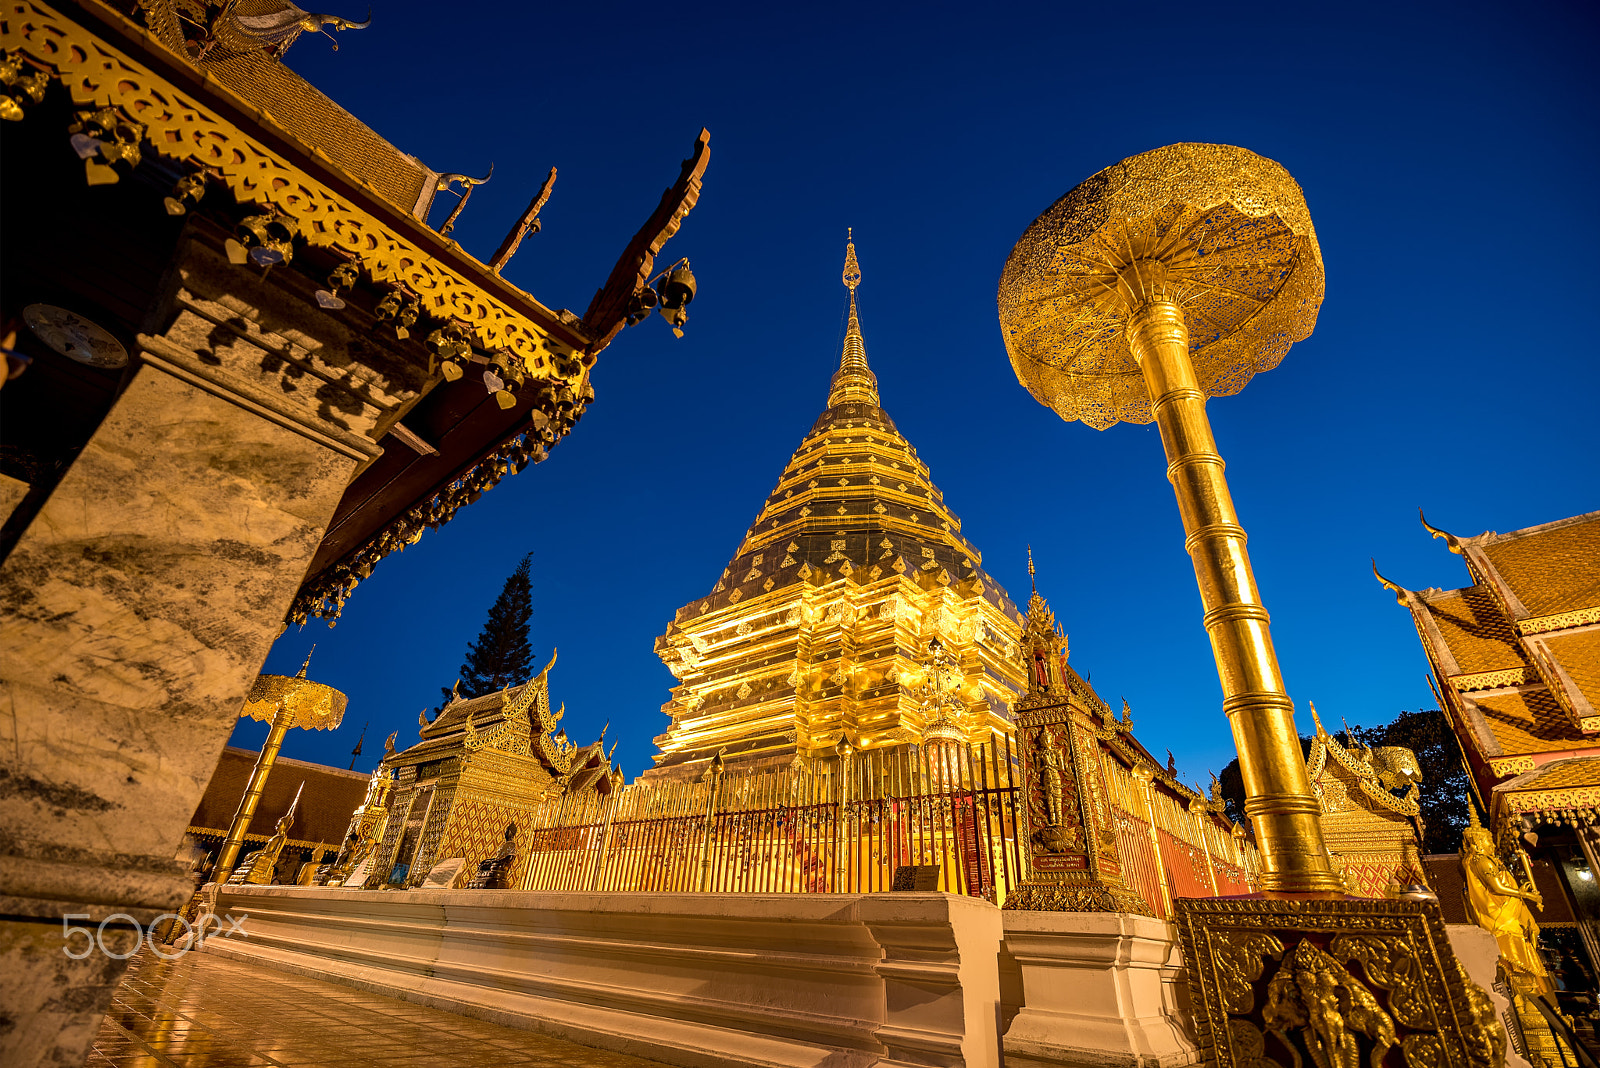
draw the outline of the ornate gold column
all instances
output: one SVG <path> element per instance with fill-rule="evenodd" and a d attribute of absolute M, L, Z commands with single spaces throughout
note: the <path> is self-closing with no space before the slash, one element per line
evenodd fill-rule
<path fill-rule="evenodd" d="M 1261 887 L 1269 893 L 1336 894 L 1343 891 L 1322 839 L 1319 818 L 1268 626 L 1206 412 L 1206 398 L 1237 393 L 1257 371 L 1273 368 L 1292 343 L 1310 334 L 1323 293 L 1322 265 L 1311 221 L 1298 185 L 1277 163 L 1230 146 L 1181 144 L 1135 156 L 1096 175 L 1070 192 L 1029 227 L 1009 257 L 999 292 L 1000 317 L 1014 370 L 1033 395 L 1063 417 L 1103 429 L 1121 421 L 1158 423 L 1204 608 L 1203 622 L 1210 639 L 1262 858 Z"/>
<path fill-rule="evenodd" d="M 1342 884 L 1332 869 L 1320 829 L 1320 808 L 1312 792 L 1294 723 L 1293 704 L 1284 684 L 1271 639 L 1268 614 L 1261 602 L 1246 549 L 1246 534 L 1237 518 L 1205 409 L 1206 396 L 1197 383 L 1183 310 L 1156 284 L 1148 284 L 1148 265 L 1137 261 L 1123 272 L 1123 297 L 1131 306 L 1127 329 L 1129 346 L 1143 376 L 1168 461 L 1167 476 L 1175 491 L 1204 608 L 1203 621 L 1211 643 L 1247 795 L 1245 810 L 1256 828 L 1263 864 L 1264 890 L 1343 892 Z"/>
<path fill-rule="evenodd" d="M 1173 915 L 1188 972 L 1196 1035 L 1203 1058 L 1224 1066 L 1317 1063 L 1493 1068 L 1503 1063 L 1505 1038 L 1492 1004 L 1453 955 L 1437 901 L 1347 898 L 1333 870 L 1268 625 L 1206 414 L 1206 399 L 1234 394 L 1312 332 L 1324 287 L 1320 254 L 1304 197 L 1278 164 L 1233 146 L 1181 143 L 1131 157 L 1083 181 L 1030 225 L 1008 259 L 997 299 L 1008 353 L 1021 383 L 1064 418 L 1104 429 L 1120 421 L 1158 423 L 1204 608 L 1204 614 L 1262 858 L 1261 896 L 1177 898 Z"/>

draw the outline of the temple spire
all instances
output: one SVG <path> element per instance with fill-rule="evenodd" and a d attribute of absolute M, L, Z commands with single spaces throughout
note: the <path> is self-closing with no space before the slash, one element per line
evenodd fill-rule
<path fill-rule="evenodd" d="M 847 250 L 842 279 L 849 292 L 849 311 L 847 331 L 843 347 L 840 368 L 833 377 L 828 402 L 829 407 L 850 403 L 861 403 L 876 406 L 880 405 L 876 379 L 868 364 L 858 317 L 855 290 L 860 282 L 861 276 L 854 246 L 853 229 L 847 230 Z"/>

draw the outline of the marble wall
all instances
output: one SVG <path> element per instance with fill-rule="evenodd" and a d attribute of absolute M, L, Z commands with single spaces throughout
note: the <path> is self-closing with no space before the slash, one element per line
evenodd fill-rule
<path fill-rule="evenodd" d="M 0 905 L 8 919 L 0 922 L 0 1062 L 9 1066 L 80 1061 L 123 967 L 98 949 L 79 961 L 66 955 L 62 916 L 79 913 L 92 926 L 113 915 L 106 938 L 114 949 L 134 938 L 134 926 L 185 901 L 193 887 L 173 860 L 187 824 L 344 489 L 359 466 L 380 453 L 374 439 L 425 389 L 427 376 L 313 310 L 310 294 L 292 291 L 293 272 L 275 272 L 276 283 L 226 262 L 218 235 L 196 227 L 184 242 L 164 307 L 155 317 L 164 332 L 139 338 L 139 369 L 0 567 Z"/>

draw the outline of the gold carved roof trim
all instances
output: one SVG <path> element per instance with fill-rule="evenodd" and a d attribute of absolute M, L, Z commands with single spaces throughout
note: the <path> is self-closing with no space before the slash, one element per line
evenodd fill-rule
<path fill-rule="evenodd" d="M 19 52 L 56 72 L 76 104 L 116 107 L 148 128 L 147 138 L 157 155 L 204 170 L 225 183 L 239 202 L 269 204 L 298 221 L 304 240 L 315 246 L 337 249 L 354 258 L 373 282 L 403 284 L 421 299 L 425 313 L 437 319 L 460 321 L 483 349 L 507 349 L 519 355 L 533 377 L 580 379 L 587 369 L 580 366 L 576 375 L 560 376 L 551 355 L 587 349 L 591 341 L 533 298 L 504 281 L 454 244 L 388 203 L 367 182 L 340 169 L 319 147 L 307 145 L 228 87 L 183 63 L 153 36 L 95 0 L 78 1 L 124 44 L 141 49 L 150 66 L 135 60 L 91 30 L 38 0 L 5 0 L 0 27 L 0 49 Z M 254 135 L 224 116 L 225 111 L 248 123 Z"/>
<path fill-rule="evenodd" d="M 1547 633 L 1551 631 L 1600 624 L 1600 606 L 1596 606 L 1553 615 L 1518 620 L 1515 625 L 1519 633 L 1525 636 Z"/>
<path fill-rule="evenodd" d="M 1537 672 L 1529 664 L 1518 667 L 1450 677 L 1449 682 L 1459 692 L 1467 692 L 1535 684 L 1540 682 Z"/>

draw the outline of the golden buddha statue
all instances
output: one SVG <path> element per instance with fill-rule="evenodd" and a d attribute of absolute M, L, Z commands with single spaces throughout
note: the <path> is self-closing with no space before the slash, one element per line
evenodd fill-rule
<path fill-rule="evenodd" d="M 288 840 L 288 833 L 294 822 L 298 804 L 304 784 L 302 783 L 289 808 L 277 822 L 274 835 L 269 838 L 262 849 L 248 854 L 226 881 L 230 884 L 266 885 L 274 882 L 276 869 L 281 853 Z"/>
<path fill-rule="evenodd" d="M 1470 910 L 1476 923 L 1494 936 L 1509 978 L 1520 993 L 1554 995 L 1553 985 L 1537 950 L 1539 928 L 1528 905 L 1542 910 L 1542 897 L 1534 887 L 1531 878 L 1520 882 L 1497 856 L 1491 832 L 1479 823 L 1476 811 L 1469 801 L 1469 825 L 1463 834 L 1460 854 Z"/>

